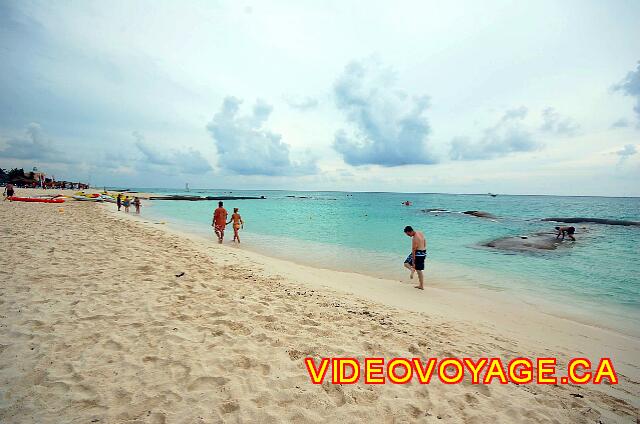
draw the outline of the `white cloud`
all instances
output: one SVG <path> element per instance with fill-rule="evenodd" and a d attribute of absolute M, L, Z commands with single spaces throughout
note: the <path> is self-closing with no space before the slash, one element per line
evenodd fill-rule
<path fill-rule="evenodd" d="M 624 79 L 612 88 L 616 91 L 621 91 L 625 95 L 635 98 L 636 103 L 634 109 L 638 119 L 638 124 L 640 127 L 640 61 L 639 61 L 635 70 L 628 73 Z"/>
<path fill-rule="evenodd" d="M 290 107 L 297 110 L 304 111 L 312 110 L 318 107 L 319 103 L 317 99 L 307 96 L 301 97 L 292 97 L 288 97 L 284 99 Z"/>
<path fill-rule="evenodd" d="M 0 153 L 5 158 L 52 162 L 57 163 L 71 163 L 73 160 L 69 155 L 64 153 L 56 147 L 50 139 L 46 137 L 40 124 L 33 122 L 26 127 L 24 132 L 24 136 L 9 138 L 6 142 L 6 146 Z"/>
<path fill-rule="evenodd" d="M 200 152 L 192 148 L 185 150 L 158 150 L 145 142 L 143 135 L 134 130 L 133 135 L 136 140 L 136 146 L 143 155 L 141 165 L 152 169 L 156 172 L 174 174 L 203 174 L 212 171 L 212 168 L 208 161 L 204 158 Z"/>
<path fill-rule="evenodd" d="M 474 142 L 469 137 L 455 137 L 451 142 L 449 155 L 452 160 L 485 160 L 497 158 L 519 152 L 531 152 L 539 149 L 543 146 L 534 139 L 531 133 L 522 122 L 527 115 L 527 109 L 523 107 L 507 110 L 500 120 L 494 125 L 484 130 L 483 135 L 478 141 Z"/>
<path fill-rule="evenodd" d="M 264 175 L 268 176 L 312 174 L 318 172 L 314 161 L 295 161 L 291 159 L 290 146 L 282 141 L 282 136 L 266 128 L 265 124 L 274 108 L 261 100 L 256 101 L 251 114 L 244 116 L 239 116 L 239 111 L 242 101 L 234 97 L 226 97 L 219 112 L 215 114 L 207 127 L 216 145 L 219 157 L 218 164 L 221 168 L 243 175 Z"/>
<path fill-rule="evenodd" d="M 432 164 L 438 161 L 428 148 L 427 139 L 431 131 L 425 113 L 429 104 L 428 99 L 425 95 L 414 96 L 394 87 L 395 81 L 391 71 L 383 69 L 380 64 L 374 61 L 367 62 L 351 62 L 345 69 L 334 85 L 334 93 L 338 109 L 343 112 L 347 121 L 353 125 L 350 129 L 340 129 L 335 133 L 334 147 L 348 164 L 355 165 L 375 164 L 389 167 L 412 164 Z"/>
<path fill-rule="evenodd" d="M 620 162 L 623 162 L 630 157 L 636 154 L 637 153 L 637 149 L 635 145 L 631 144 L 627 144 L 621 149 L 615 152 L 620 158 Z"/>
<path fill-rule="evenodd" d="M 571 136 L 576 134 L 579 128 L 579 125 L 569 118 L 563 117 L 553 108 L 549 107 L 542 110 L 543 123 L 540 128 L 541 131 L 563 135 Z"/>
<path fill-rule="evenodd" d="M 612 123 L 611 128 L 625 128 L 630 126 L 630 122 L 625 118 L 621 118 Z"/>

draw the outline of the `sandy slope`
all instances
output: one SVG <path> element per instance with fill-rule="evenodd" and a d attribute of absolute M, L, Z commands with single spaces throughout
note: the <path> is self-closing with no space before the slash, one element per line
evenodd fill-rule
<path fill-rule="evenodd" d="M 631 372 L 638 362 L 626 359 L 628 371 L 619 386 L 526 386 L 416 385 L 353 386 L 311 385 L 301 359 L 306 356 L 442 357 L 447 356 L 544 356 L 557 353 L 562 362 L 575 353 L 536 343 L 536 337 L 512 333 L 505 316 L 505 326 L 461 323 L 455 310 L 433 314 L 395 308 L 372 298 L 345 294 L 318 284 L 325 277 L 327 286 L 335 283 L 338 274 L 357 282 L 361 276 L 306 269 L 310 281 L 300 282 L 305 276 L 304 268 L 285 268 L 281 260 L 272 262 L 242 250 L 201 243 L 166 231 L 161 224 L 135 222 L 90 203 L 74 202 L 59 205 L 0 203 L 0 293 L 0 422 L 156 423 L 233 422 L 411 422 L 636 422 L 639 384 Z"/>

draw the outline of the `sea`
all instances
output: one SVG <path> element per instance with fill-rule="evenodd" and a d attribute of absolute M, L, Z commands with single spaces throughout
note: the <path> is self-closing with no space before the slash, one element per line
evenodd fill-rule
<path fill-rule="evenodd" d="M 137 188 L 135 191 L 200 196 L 264 196 L 264 199 L 224 201 L 230 213 L 237 207 L 245 223 L 241 236 L 242 247 L 268 255 L 312 266 L 360 273 L 388 279 L 406 280 L 408 275 L 402 264 L 410 251 L 410 240 L 402 231 L 407 225 L 424 232 L 427 240 L 426 284 L 457 288 L 471 287 L 516 297 L 533 304 L 552 304 L 558 310 L 580 319 L 638 336 L 637 322 L 640 317 L 640 226 L 622 226 L 587 223 L 563 224 L 541 220 L 550 217 L 582 217 L 640 221 L 640 198 L 543 196 L 537 195 L 490 195 L 366 192 L 220 190 Z M 165 222 L 182 230 L 212 237 L 211 218 L 218 201 L 153 201 L 143 211 L 144 216 Z M 484 247 L 484 243 L 506 236 L 524 236 L 538 232 L 552 232 L 555 225 L 572 225 L 576 227 L 575 242 L 566 241 L 556 250 L 522 253 L 501 251 Z M 482 218 L 462 213 L 471 210 L 485 211 L 496 218 Z M 232 240 L 233 231 L 228 227 L 227 240 Z"/>

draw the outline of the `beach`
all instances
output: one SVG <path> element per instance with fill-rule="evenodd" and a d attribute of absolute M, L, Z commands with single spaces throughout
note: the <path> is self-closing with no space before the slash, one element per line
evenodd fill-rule
<path fill-rule="evenodd" d="M 536 304 L 530 304 L 495 293 L 467 288 L 446 289 L 447 280 L 438 280 L 419 293 L 411 283 L 297 264 L 180 231 L 155 219 L 117 213 L 114 205 L 67 201 L 62 205 L 1 202 L 2 280 L 0 343 L 0 421 L 10 423 L 37 422 L 162 423 L 265 422 L 637 422 L 640 404 L 639 338 L 550 312 Z M 466 381 L 461 384 L 353 385 L 311 384 L 303 358 L 339 357 L 373 357 L 500 357 L 507 361 L 516 357 L 558 357 L 559 368 L 572 357 L 611 357 L 621 382 L 616 385 L 473 385 Z"/>

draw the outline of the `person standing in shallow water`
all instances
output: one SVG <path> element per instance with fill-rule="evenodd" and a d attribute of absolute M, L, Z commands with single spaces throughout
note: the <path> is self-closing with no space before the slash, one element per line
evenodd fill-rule
<path fill-rule="evenodd" d="M 218 208 L 214 212 L 212 226 L 214 227 L 214 231 L 217 237 L 220 244 L 223 243 L 224 234 L 225 228 L 227 221 L 228 213 L 223 206 L 223 202 L 221 200 L 218 204 Z"/>
<path fill-rule="evenodd" d="M 139 198 L 137 197 L 135 197 L 133 203 L 135 207 L 135 211 L 139 216 L 140 212 L 141 202 Z"/>
<path fill-rule="evenodd" d="M 406 259 L 404 265 L 407 269 L 411 270 L 410 278 L 413 279 L 414 273 L 417 272 L 419 281 L 419 285 L 413 287 L 423 290 L 424 288 L 424 280 L 423 273 L 426 256 L 426 239 L 423 233 L 419 231 L 415 231 L 411 226 L 406 226 L 403 233 L 412 238 L 412 251 Z"/>
<path fill-rule="evenodd" d="M 122 202 L 122 195 L 119 193 L 117 196 L 116 200 L 117 206 L 117 210 L 119 211 L 121 210 Z"/>
<path fill-rule="evenodd" d="M 238 214 L 239 209 L 238 208 L 234 208 L 234 212 L 232 215 L 231 219 L 227 224 L 233 222 L 234 237 L 233 241 L 238 241 L 236 242 L 240 243 L 239 233 L 239 229 L 244 227 L 243 226 L 243 221 L 239 213 Z"/>

